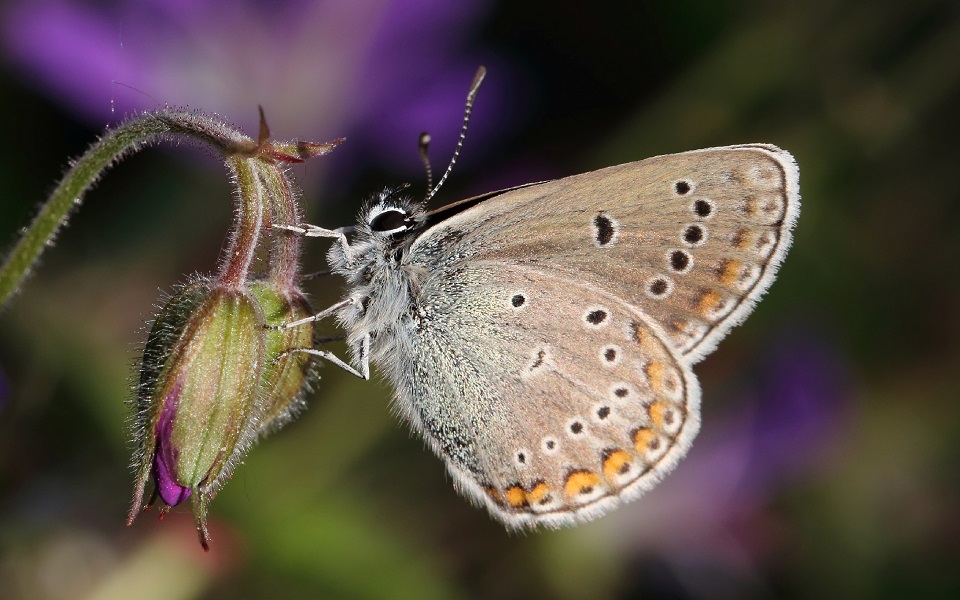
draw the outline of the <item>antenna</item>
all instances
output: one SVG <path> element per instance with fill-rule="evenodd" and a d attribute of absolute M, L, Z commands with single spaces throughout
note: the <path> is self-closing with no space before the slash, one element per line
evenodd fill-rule
<path fill-rule="evenodd" d="M 429 132 L 422 132 L 418 141 L 418 150 L 426 172 L 426 188 L 427 196 L 425 196 L 425 202 L 429 197 L 430 192 L 432 189 L 432 169 L 428 155 L 428 150 L 431 139 Z"/>
<path fill-rule="evenodd" d="M 468 93 L 465 107 L 463 123 L 457 144 L 448 166 L 443 175 L 434 187 L 428 187 L 428 192 L 424 202 L 429 201 L 443 184 L 451 172 L 454 165 L 455 164 L 464 141 L 472 109 L 479 87 L 483 80 L 486 74 L 486 70 L 484 66 L 480 66 L 475 75 Z M 426 161 L 426 146 L 424 143 L 424 136 L 421 134 L 421 155 Z M 429 135 L 427 135 L 426 143 L 429 144 Z M 429 164 L 427 160 L 428 170 L 429 173 Z"/>

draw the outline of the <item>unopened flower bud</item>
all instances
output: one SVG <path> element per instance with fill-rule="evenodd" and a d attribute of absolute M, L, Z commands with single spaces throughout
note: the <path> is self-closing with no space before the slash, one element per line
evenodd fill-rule
<path fill-rule="evenodd" d="M 207 548 L 206 507 L 243 453 L 257 424 L 257 402 L 266 360 L 266 333 L 261 307 L 250 292 L 201 281 L 189 285 L 168 302 L 153 325 L 144 352 L 138 392 L 138 424 L 139 466 L 131 522 L 139 509 L 147 477 L 153 476 L 157 494 L 169 507 L 192 497 L 200 542 Z"/>
<path fill-rule="evenodd" d="M 266 331 L 266 362 L 262 379 L 259 434 L 265 434 L 277 430 L 291 420 L 303 407 L 302 392 L 306 390 L 310 379 L 311 355 L 296 350 L 313 348 L 313 324 L 309 323 L 294 328 L 274 329 L 277 327 L 312 315 L 313 311 L 303 295 L 296 291 L 282 291 L 267 281 L 251 283 L 250 291 L 257 300 L 263 312 L 267 326 L 273 328 Z"/>

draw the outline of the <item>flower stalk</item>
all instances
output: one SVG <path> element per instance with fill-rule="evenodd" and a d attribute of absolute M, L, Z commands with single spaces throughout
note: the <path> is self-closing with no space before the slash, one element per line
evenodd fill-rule
<path fill-rule="evenodd" d="M 313 346 L 313 325 L 283 330 L 273 327 L 313 314 L 299 287 L 300 236 L 272 225 L 300 225 L 299 191 L 286 172 L 286 165 L 329 153 L 341 140 L 325 143 L 271 141 L 262 110 L 260 130 L 256 140 L 203 113 L 167 109 L 139 115 L 103 135 L 70 169 L 0 267 L 0 306 L 14 295 L 42 253 L 89 188 L 119 159 L 149 144 L 166 139 L 190 139 L 210 145 L 222 154 L 235 192 L 234 222 L 215 276 L 193 278 L 168 300 L 154 321 L 144 347 L 134 407 L 136 481 L 128 525 L 142 509 L 147 480 L 154 480 L 153 500 L 159 497 L 164 504 L 161 516 L 171 507 L 191 499 L 200 543 L 208 550 L 207 510 L 210 502 L 257 439 L 283 425 L 300 409 L 311 378 L 309 354 L 295 351 Z M 270 243 L 270 260 L 266 273 L 256 275 L 252 269 L 260 244 Z"/>
<path fill-rule="evenodd" d="M 256 141 L 216 120 L 196 112 L 165 109 L 135 117 L 108 131 L 81 156 L 72 163 L 68 171 L 27 228 L 0 267 L 0 306 L 4 305 L 17 291 L 46 247 L 50 245 L 72 210 L 79 206 L 85 194 L 107 170 L 126 155 L 164 139 L 185 138 L 207 143 L 226 155 L 254 150 Z"/>

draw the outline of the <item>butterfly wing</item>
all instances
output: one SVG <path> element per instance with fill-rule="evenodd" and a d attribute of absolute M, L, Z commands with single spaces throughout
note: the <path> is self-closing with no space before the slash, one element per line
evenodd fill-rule
<path fill-rule="evenodd" d="M 743 320 L 771 283 L 791 241 L 791 231 L 799 211 L 798 168 L 789 153 L 770 145 L 757 144 L 716 148 L 662 156 L 506 192 L 486 200 L 436 225 L 416 240 L 411 251 L 425 251 L 440 264 L 463 257 L 524 266 L 564 278 L 585 282 L 611 293 L 640 310 L 665 331 L 668 340 L 692 363 L 709 353 L 732 326 Z"/>
<path fill-rule="evenodd" d="M 509 525 L 561 525 L 591 518 L 653 486 L 687 451 L 699 426 L 699 386 L 690 366 L 710 349 L 768 287 L 790 241 L 790 229 L 799 209 L 796 167 L 788 154 L 772 146 L 750 145 L 665 156 L 506 192 L 474 205 L 428 229 L 412 242 L 406 259 L 411 273 L 417 273 L 412 316 L 392 339 L 386 372 L 397 388 L 398 407 L 446 463 L 459 488 Z"/>
<path fill-rule="evenodd" d="M 460 490 L 510 526 L 542 524 L 557 526 L 594 517 L 650 488 L 686 454 L 699 425 L 699 390 L 692 372 L 644 314 L 603 290 L 516 265 L 483 262 L 439 268 L 423 281 L 418 303 L 419 317 L 400 338 L 409 342 L 394 355 L 400 357 L 393 371 L 400 408 L 446 463 Z"/>

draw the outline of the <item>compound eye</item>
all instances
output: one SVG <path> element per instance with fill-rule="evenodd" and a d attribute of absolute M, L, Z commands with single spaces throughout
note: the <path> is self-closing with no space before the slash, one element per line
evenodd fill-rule
<path fill-rule="evenodd" d="M 372 218 L 369 223 L 371 230 L 378 232 L 392 232 L 406 229 L 409 224 L 407 220 L 407 215 L 404 211 L 397 209 L 388 209 L 379 213 Z"/>

